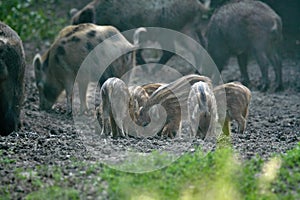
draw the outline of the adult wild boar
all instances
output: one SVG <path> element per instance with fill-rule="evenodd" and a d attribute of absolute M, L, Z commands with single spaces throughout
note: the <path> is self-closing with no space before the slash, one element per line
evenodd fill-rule
<path fill-rule="evenodd" d="M 206 0 L 203 5 L 199 0 L 124 0 L 121 1 L 117 0 L 95 0 L 76 13 L 73 12 L 72 24 L 78 24 L 88 22 L 95 23 L 101 25 L 112 25 L 116 27 L 121 31 L 132 29 L 139 27 L 157 27 L 166 28 L 182 32 L 183 28 L 194 21 L 195 17 L 207 12 L 209 9 L 210 0 Z M 160 64 L 165 64 L 174 54 L 165 50 L 159 61 Z M 138 64 L 144 64 L 145 60 L 142 58 L 141 51 L 137 51 L 137 60 Z M 154 36 L 157 40 L 158 33 Z M 172 41 L 172 38 L 168 38 L 169 41 Z M 197 37 L 194 33 L 193 37 Z M 198 38 L 193 38 L 198 41 Z"/>
<path fill-rule="evenodd" d="M 0 21 L 0 97 L 0 135 L 7 135 L 13 131 L 17 130 L 20 124 L 20 112 L 22 104 L 24 87 L 23 83 L 25 67 L 25 56 L 21 39 L 16 32 L 7 25 Z"/>
<path fill-rule="evenodd" d="M 269 86 L 268 73 L 268 67 L 270 63 L 273 66 L 276 77 L 276 91 L 283 89 L 282 80 L 282 68 L 281 59 L 278 52 L 282 38 L 282 22 L 280 17 L 267 5 L 259 1 L 238 1 L 223 5 L 213 14 L 208 25 L 206 33 L 207 43 L 207 50 L 210 55 L 216 64 L 219 70 L 222 71 L 230 56 L 237 56 L 238 63 L 241 73 L 243 84 L 249 86 L 250 82 L 247 70 L 247 64 L 249 53 L 253 54 L 261 70 L 262 78 L 261 90 L 263 91 L 267 90 Z"/>
<path fill-rule="evenodd" d="M 74 83 L 80 67 L 87 55 L 100 43 L 108 38 L 114 36 L 114 39 L 109 41 L 109 45 L 110 49 L 100 53 L 109 56 L 112 52 L 110 51 L 119 51 L 134 50 L 139 42 L 135 40 L 133 45 L 113 26 L 99 26 L 87 23 L 73 26 L 68 26 L 61 30 L 55 41 L 43 56 L 37 54 L 34 59 L 33 63 L 35 70 L 36 83 L 39 90 L 40 104 L 40 110 L 49 110 L 53 105 L 64 89 L 66 91 L 67 101 L 67 109 L 68 113 L 72 113 L 72 96 Z M 78 74 L 84 76 L 84 78 L 77 79 L 79 88 L 80 106 L 80 112 L 82 113 L 87 111 L 86 94 L 88 85 L 90 81 L 97 81 L 100 79 L 100 85 L 104 83 L 107 78 L 112 77 L 120 77 L 133 67 L 130 55 L 123 55 L 114 62 L 104 73 L 102 77 L 95 77 L 98 65 L 84 69 Z M 138 34 L 146 29 L 141 28 L 137 29 L 134 36 L 138 39 Z M 101 61 L 97 60 L 94 62 L 101 63 Z"/>

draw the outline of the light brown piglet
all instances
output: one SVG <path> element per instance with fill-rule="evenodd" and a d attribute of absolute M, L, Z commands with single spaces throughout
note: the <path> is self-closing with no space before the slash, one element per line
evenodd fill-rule
<path fill-rule="evenodd" d="M 245 86 L 238 82 L 231 82 L 215 87 L 214 92 L 217 104 L 219 118 L 219 122 L 222 127 L 223 133 L 228 136 L 230 135 L 230 121 L 235 120 L 238 124 L 238 132 L 243 133 L 245 132 L 248 115 L 249 110 L 249 106 L 251 98 L 251 91 Z M 226 94 L 226 98 L 224 98 L 225 96 Z"/>

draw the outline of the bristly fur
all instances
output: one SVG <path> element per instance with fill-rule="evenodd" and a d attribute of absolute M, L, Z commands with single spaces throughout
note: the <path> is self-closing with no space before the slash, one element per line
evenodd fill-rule
<path fill-rule="evenodd" d="M 23 103 L 24 95 L 24 74 L 26 65 L 25 62 L 25 55 L 23 47 L 22 41 L 16 32 L 11 28 L 7 25 L 0 21 L 0 97 L 0 135 L 7 135 L 13 131 L 15 131 L 20 127 L 21 123 L 21 108 Z"/>
<path fill-rule="evenodd" d="M 235 120 L 238 124 L 239 133 L 244 133 L 246 128 L 249 110 L 249 106 L 251 99 L 251 91 L 245 86 L 238 82 L 231 82 L 218 86 L 214 88 L 214 92 L 216 99 L 218 110 L 219 122 L 223 128 L 223 133 L 230 136 L 230 121 Z M 226 96 L 226 99 L 223 98 Z"/>

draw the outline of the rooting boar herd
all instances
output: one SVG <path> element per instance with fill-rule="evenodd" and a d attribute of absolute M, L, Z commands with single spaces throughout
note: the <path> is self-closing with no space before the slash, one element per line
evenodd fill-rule
<path fill-rule="evenodd" d="M 77 81 L 80 100 L 80 113 L 90 115 L 86 98 L 89 82 L 98 82 L 100 89 L 100 103 L 94 112 L 96 121 L 100 126 L 99 134 L 121 137 L 134 136 L 141 137 L 158 135 L 171 138 L 180 137 L 182 124 L 184 120 L 188 122 L 191 136 L 203 139 L 217 138 L 222 131 L 225 135 L 230 136 L 230 124 L 234 119 L 238 124 L 238 131 L 241 135 L 245 132 L 251 98 L 251 85 L 247 70 L 247 62 L 250 55 L 254 56 L 261 71 L 261 91 L 266 91 L 271 87 L 268 78 L 268 66 L 272 64 L 276 77 L 274 91 L 283 90 L 282 75 L 282 65 L 279 51 L 282 38 L 282 22 L 280 17 L 265 3 L 255 0 L 232 0 L 214 11 L 206 27 L 202 26 L 203 15 L 207 15 L 210 11 L 210 0 L 202 3 L 198 0 L 94 0 L 80 10 L 72 9 L 72 24 L 62 29 L 48 50 L 43 55 L 37 54 L 33 60 L 36 84 L 39 94 L 39 109 L 47 111 L 51 110 L 61 93 L 65 90 L 67 101 L 67 113 L 71 115 L 73 104 L 73 87 Z M 202 44 L 212 58 L 221 73 L 231 56 L 236 56 L 241 74 L 242 82 L 232 82 L 219 85 L 214 85 L 209 77 L 196 74 L 185 74 L 180 78 L 168 83 L 154 82 L 139 85 L 129 86 L 122 80 L 122 76 L 139 65 L 146 63 L 139 48 L 139 36 L 148 29 L 142 27 L 159 27 L 171 29 L 184 33 L 188 28 L 194 39 Z M 20 128 L 22 119 L 20 114 L 24 98 L 24 84 L 25 56 L 21 39 L 16 32 L 7 25 L 0 21 L 0 135 L 5 136 Z M 107 43 L 112 51 L 117 50 L 125 53 L 109 65 L 101 77 L 96 76 L 97 66 L 80 70 L 81 65 L 89 54 L 101 43 L 111 37 L 115 38 Z M 158 63 L 164 64 L 175 54 L 168 51 L 164 51 Z M 126 38 L 121 32 L 127 30 L 137 28 L 132 38 Z M 104 57 L 115 52 L 105 51 L 99 51 Z M 85 75 L 83 79 L 75 79 L 81 75 Z"/>

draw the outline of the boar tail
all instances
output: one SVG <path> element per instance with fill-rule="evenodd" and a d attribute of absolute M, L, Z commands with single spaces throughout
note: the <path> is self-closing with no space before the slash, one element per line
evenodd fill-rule
<path fill-rule="evenodd" d="M 139 36 L 141 32 L 147 32 L 146 28 L 142 27 L 141 27 L 137 29 L 136 29 L 133 36 L 133 42 L 134 48 L 138 48 L 139 46 Z M 133 65 L 134 66 L 136 66 L 136 50 L 134 50 L 132 55 Z"/>
<path fill-rule="evenodd" d="M 273 26 L 271 28 L 271 33 L 274 39 L 277 40 L 281 41 L 282 39 L 282 23 L 281 19 L 277 18 L 275 18 L 275 20 L 273 22 Z"/>
<path fill-rule="evenodd" d="M 135 47 L 138 47 L 139 45 L 139 34 L 142 32 L 147 32 L 146 28 L 142 27 L 141 27 L 137 29 L 136 29 L 133 36 L 133 43 Z"/>

